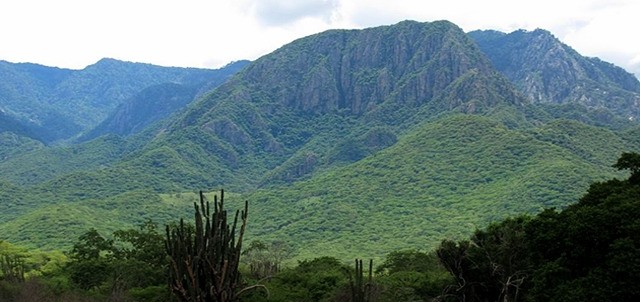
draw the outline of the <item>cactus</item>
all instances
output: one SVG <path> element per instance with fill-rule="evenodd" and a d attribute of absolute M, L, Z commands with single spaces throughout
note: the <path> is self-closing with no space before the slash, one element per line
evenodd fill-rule
<path fill-rule="evenodd" d="M 247 221 L 248 202 L 245 202 L 244 211 L 236 211 L 235 217 L 232 224 L 228 225 L 227 213 L 224 209 L 224 191 L 221 191 L 220 200 L 215 195 L 213 206 L 213 213 L 210 213 L 210 203 L 206 201 L 202 192 L 200 192 L 200 205 L 194 202 L 195 214 L 195 227 L 187 226 L 181 218 L 179 225 L 173 227 L 167 226 L 165 243 L 167 252 L 170 258 L 169 286 L 172 292 L 180 301 L 235 301 L 241 285 L 241 280 L 238 268 L 242 241 Z M 236 226 L 238 222 L 240 216 L 241 224 L 236 240 Z"/>
<path fill-rule="evenodd" d="M 354 278 L 350 280 L 350 286 L 351 290 L 352 302 L 368 302 L 372 301 L 372 291 L 374 290 L 373 285 L 372 276 L 373 268 L 373 261 L 371 258 L 369 262 L 368 280 L 366 284 L 364 281 L 364 277 L 363 264 L 362 260 L 355 259 L 355 274 Z"/>
<path fill-rule="evenodd" d="M 18 255 L 4 254 L 0 254 L 0 280 L 3 280 L 11 282 L 24 282 L 25 280 L 24 272 L 25 268 L 25 263 L 22 255 Z"/>

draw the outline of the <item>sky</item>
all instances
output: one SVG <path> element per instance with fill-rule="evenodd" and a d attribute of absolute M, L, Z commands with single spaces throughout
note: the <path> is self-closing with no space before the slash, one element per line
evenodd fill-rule
<path fill-rule="evenodd" d="M 81 69 L 106 57 L 128 61 L 148 63 L 165 66 L 219 68 L 230 62 L 245 59 L 254 60 L 296 39 L 330 29 L 355 29 L 392 24 L 405 20 L 428 22 L 439 20 L 450 20 L 467 32 L 478 29 L 492 29 L 502 31 L 545 29 L 583 55 L 600 58 L 624 68 L 640 77 L 640 0 L 449 0 L 445 1 L 427 0 L 107 0 L 0 0 L 0 59 L 12 62 L 29 62 L 65 68 Z"/>

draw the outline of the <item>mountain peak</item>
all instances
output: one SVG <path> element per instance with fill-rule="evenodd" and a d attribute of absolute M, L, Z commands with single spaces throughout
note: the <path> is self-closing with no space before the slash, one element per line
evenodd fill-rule
<path fill-rule="evenodd" d="M 530 31 L 520 30 L 507 34 L 499 34 L 483 31 L 476 31 L 468 33 L 492 62 L 493 66 L 509 78 L 533 103 L 570 104 L 579 104 L 593 110 L 608 110 L 622 117 L 638 119 L 640 114 L 640 82 L 631 74 L 621 68 L 594 58 L 583 57 L 573 49 L 560 41 L 548 31 L 541 29 Z"/>
<path fill-rule="evenodd" d="M 393 98 L 406 104 L 421 105 L 435 96 L 458 77 L 474 68 L 485 72 L 491 69 L 484 57 L 459 27 L 448 21 L 421 23 L 413 21 L 404 21 L 395 25 L 378 27 L 361 30 L 333 30 L 299 39 L 258 60 L 247 68 L 243 74 L 244 82 L 261 91 L 270 90 L 274 101 L 303 111 L 321 113 L 344 110 L 357 114 L 365 113 Z"/>
<path fill-rule="evenodd" d="M 242 186 L 256 186 L 256 181 L 269 184 L 272 179 L 294 181 L 319 169 L 340 162 L 357 160 L 369 153 L 384 147 L 385 143 L 371 143 L 373 137 L 385 142 L 394 141 L 395 133 L 444 112 L 482 113 L 498 106 L 516 106 L 524 101 L 511 84 L 491 67 L 490 63 L 473 42 L 459 27 L 449 21 L 424 22 L 404 21 L 394 25 L 357 30 L 332 30 L 299 39 L 251 63 L 232 79 L 192 106 L 165 130 L 166 139 L 173 140 L 167 145 L 175 145 L 186 136 L 201 137 L 198 149 L 211 150 L 208 156 L 235 169 L 255 167 L 274 169 L 265 179 L 240 180 L 251 182 Z M 326 146 L 316 146 L 321 143 L 336 146 L 329 151 Z M 368 133 L 372 129 L 382 129 L 374 133 Z M 255 162 L 256 155 L 263 162 Z"/>

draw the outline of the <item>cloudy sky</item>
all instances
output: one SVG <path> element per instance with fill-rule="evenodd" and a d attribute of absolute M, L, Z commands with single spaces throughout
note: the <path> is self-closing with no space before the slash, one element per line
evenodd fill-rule
<path fill-rule="evenodd" d="M 508 32 L 518 29 L 546 29 L 585 56 L 596 56 L 620 66 L 640 77 L 640 0 L 450 0 L 444 1 L 424 0 L 112 0 L 22 0 L 0 2 L 0 59 L 12 62 L 33 62 L 51 66 L 80 69 L 104 57 L 169 66 L 218 68 L 234 60 L 258 58 L 297 38 L 335 28 L 360 28 L 391 24 L 408 19 L 424 22 L 446 19 L 455 23 L 466 31 L 478 29 L 493 29 Z"/>

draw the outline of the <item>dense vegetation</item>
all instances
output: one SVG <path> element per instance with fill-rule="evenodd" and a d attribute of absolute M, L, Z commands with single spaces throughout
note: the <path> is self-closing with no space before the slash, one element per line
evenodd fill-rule
<path fill-rule="evenodd" d="M 465 238 L 476 228 L 513 215 L 538 212 L 549 206 L 566 207 L 592 182 L 620 175 L 608 165 L 620 151 L 640 149 L 637 123 L 565 99 L 563 105 L 531 103 L 519 88 L 493 69 L 491 62 L 470 37 L 448 21 L 428 23 L 409 22 L 363 30 L 331 31 L 300 39 L 250 64 L 215 90 L 199 89 L 199 99 L 161 122 L 165 108 L 179 108 L 194 92 L 193 87 L 168 83 L 151 86 L 130 96 L 93 132 L 83 138 L 111 131 L 126 136 L 106 135 L 77 144 L 50 147 L 16 134 L 3 133 L 0 149 L 1 196 L 0 231 L 6 241 L 35 248 L 66 249 L 88 227 L 104 233 L 130 228 L 149 218 L 163 225 L 190 211 L 189 192 L 198 187 L 210 191 L 223 187 L 255 202 L 257 226 L 247 233 L 270 241 L 278 238 L 289 242 L 299 260 L 319 253 L 347 260 L 365 252 L 377 261 L 394 249 L 413 249 L 422 247 L 414 238 L 427 237 L 429 250 L 443 238 Z M 609 91 L 634 88 L 613 69 L 602 67 L 598 73 L 610 74 L 599 89 Z M 152 67 L 108 60 L 87 69 L 114 68 L 113 73 L 130 69 L 139 72 Z M 41 79 L 56 78 L 61 84 L 69 74 L 57 69 Z M 561 46 L 559 41 L 547 37 L 547 46 Z M 26 68 L 5 64 L 7 68 Z M 581 70 L 562 70 L 581 74 Z"/>
<path fill-rule="evenodd" d="M 254 201 L 256 227 L 249 230 L 250 235 L 290 241 L 301 259 L 320 252 L 347 260 L 362 251 L 379 259 L 393 248 L 418 248 L 418 241 L 403 239 L 406 234 L 411 238 L 426 236 L 432 249 L 443 237 L 461 238 L 470 234 L 473 229 L 512 215 L 537 212 L 549 206 L 563 207 L 579 196 L 591 182 L 618 175 L 608 164 L 614 159 L 611 155 L 628 149 L 637 150 L 639 146 L 626 140 L 623 134 L 566 120 L 559 120 L 536 128 L 510 129 L 488 117 L 453 115 L 427 122 L 399 137 L 389 135 L 391 131 L 378 128 L 376 134 L 366 133 L 346 145 L 330 146 L 335 157 L 362 152 L 369 155 L 354 163 L 342 158 L 339 168 L 319 171 L 314 176 L 291 185 L 278 185 L 243 194 L 245 198 Z M 184 157 L 168 148 L 157 149 L 125 164 L 98 160 L 86 155 L 114 154 L 114 162 L 126 147 L 120 138 L 102 138 L 85 145 L 39 151 L 26 156 L 41 154 L 41 160 L 31 159 L 36 165 L 17 165 L 18 161 L 9 161 L 0 167 L 5 175 L 17 174 L 14 182 L 24 185 L 32 172 L 41 178 L 56 171 L 76 169 L 75 173 L 43 181 L 25 188 L 4 182 L 6 201 L 1 204 L 3 221 L 0 226 L 4 239 L 19 244 L 50 249 L 69 247 L 72 239 L 91 226 L 105 233 L 133 226 L 149 218 L 163 225 L 189 212 L 195 195 L 184 193 L 185 188 L 195 187 L 207 179 L 222 180 L 232 171 L 211 173 L 185 163 Z M 371 152 L 368 143 L 380 138 L 395 141 L 395 145 Z M 302 160 L 322 160 L 310 152 Z M 193 148 L 194 156 L 208 158 Z M 192 144 L 185 142 L 180 148 L 191 148 Z M 46 158 L 60 158 L 56 163 Z M 84 146 L 76 156 L 71 155 Z M 237 200 L 233 195 L 230 202 Z M 430 220 L 418 219 L 425 216 Z"/>
<path fill-rule="evenodd" d="M 201 285 L 217 284 L 215 296 L 237 297 L 247 301 L 352 301 L 472 300 L 570 300 L 568 293 L 580 287 L 574 298 L 625 299 L 637 294 L 632 279 L 637 269 L 630 257 L 637 257 L 636 227 L 632 219 L 638 170 L 636 153 L 626 153 L 615 167 L 610 166 L 620 152 L 640 150 L 640 128 L 634 118 L 639 82 L 614 66 L 582 57 L 544 31 L 504 34 L 489 32 L 467 35 L 451 22 L 406 23 L 363 30 L 333 30 L 296 41 L 246 66 L 244 61 L 228 66 L 232 77 L 224 73 L 212 78 L 209 71 L 162 68 L 107 59 L 78 72 L 28 64 L 0 64 L 0 116 L 0 299 L 23 301 L 42 300 L 115 300 L 168 301 L 172 292 L 185 296 L 209 296 Z M 249 199 L 251 211 L 243 244 L 231 244 L 223 249 L 235 251 L 221 258 L 200 244 L 204 241 L 233 242 L 233 230 L 222 240 L 199 236 L 211 231 L 204 222 L 178 223 L 178 218 L 193 215 L 194 187 L 211 191 L 226 187 L 225 207 L 236 209 Z M 162 226 L 167 224 L 175 246 L 172 288 L 168 288 Z M 631 169 L 629 181 L 601 181 L 626 175 L 615 168 Z M 190 274 L 214 267 L 207 278 L 196 279 Z M 77 112 L 62 112 L 65 104 L 77 106 Z M 180 266 L 185 258 L 199 269 Z M 82 115 L 96 107 L 95 116 Z M 588 194 L 575 204 L 592 182 Z"/>
<path fill-rule="evenodd" d="M 282 263 L 289 255 L 283 243 L 266 244 L 256 239 L 239 255 L 247 212 L 246 204 L 241 217 L 242 227 L 238 227 L 239 235 L 235 235 L 237 215 L 232 224 L 217 198 L 211 213 L 208 204 L 197 205 L 194 226 L 182 222 L 167 227 L 166 237 L 159 233 L 155 224 L 149 221 L 134 229 L 116 231 L 107 239 L 92 228 L 79 237 L 68 254 L 29 251 L 0 241 L 0 297 L 5 301 L 23 301 L 65 299 L 157 301 L 169 301 L 171 287 L 177 297 L 190 293 L 195 301 L 505 301 L 629 301 L 640 296 L 640 288 L 635 279 L 640 272 L 640 230 L 635 215 L 640 209 L 640 153 L 623 153 L 614 167 L 631 172 L 628 179 L 594 183 L 579 201 L 563 210 L 548 209 L 535 216 L 519 216 L 494 223 L 485 228 L 476 230 L 470 239 L 456 241 L 444 240 L 435 251 L 427 253 L 414 250 L 397 250 L 389 253 L 381 264 L 364 270 L 361 261 L 356 260 L 355 269 L 332 257 L 319 257 L 287 266 Z M 211 278 L 216 286 L 228 278 L 229 286 L 219 287 L 227 292 L 212 299 L 195 293 L 199 278 Z M 203 259 L 217 260 L 200 268 L 189 265 Z M 234 259 L 242 259 L 242 266 L 227 264 Z M 186 268 L 179 271 L 177 263 L 187 264 Z M 166 284 L 169 270 L 174 277 Z M 208 270 L 214 265 L 221 265 L 218 269 Z M 249 288 L 261 290 L 244 291 Z"/>
<path fill-rule="evenodd" d="M 0 61 L 0 132 L 11 131 L 47 143 L 70 139 L 85 131 L 90 130 L 111 114 L 114 109 L 120 105 L 128 102 L 146 88 L 166 83 L 174 83 L 178 89 L 211 89 L 219 85 L 247 63 L 243 61 L 218 70 L 187 68 L 170 68 L 138 63 L 124 62 L 112 59 L 104 59 L 81 70 L 62 69 L 27 63 L 18 64 Z M 161 100 L 154 100 L 157 105 L 162 106 Z M 111 132 L 103 130 L 102 134 Z"/>
<path fill-rule="evenodd" d="M 523 300 L 542 301 L 632 301 L 640 295 L 640 287 L 635 279 L 640 270 L 638 263 L 640 256 L 637 213 L 640 206 L 640 153 L 624 153 L 614 166 L 619 169 L 630 170 L 630 177 L 626 180 L 612 180 L 592 184 L 587 193 L 575 204 L 560 212 L 553 209 L 548 209 L 534 217 L 524 217 L 512 218 L 475 232 L 471 239 L 458 242 L 444 241 L 437 252 L 441 260 L 456 280 L 457 285 L 449 289 L 447 293 L 473 301 Z"/>

